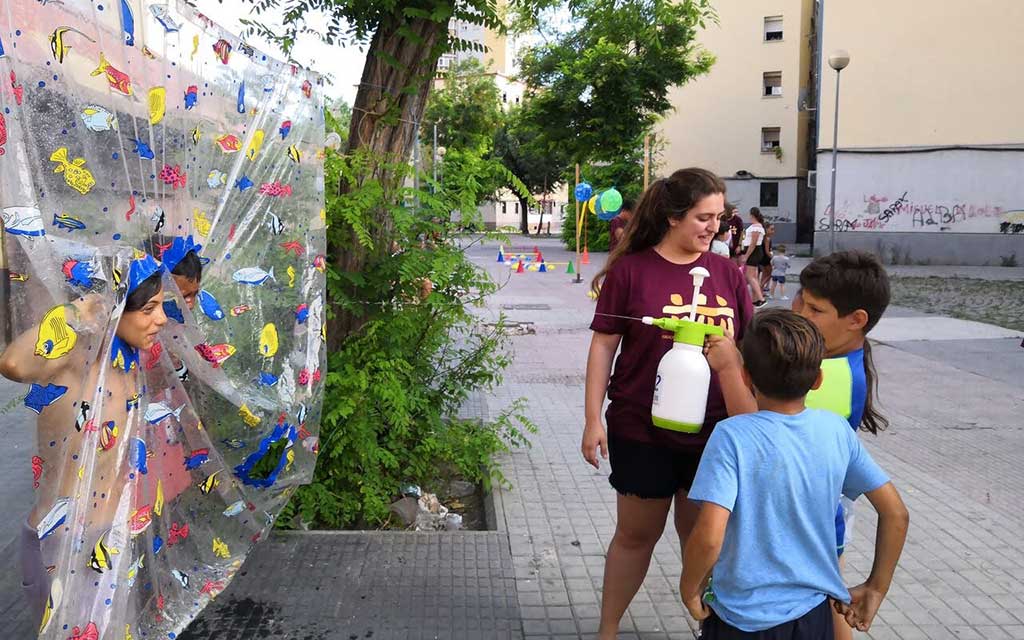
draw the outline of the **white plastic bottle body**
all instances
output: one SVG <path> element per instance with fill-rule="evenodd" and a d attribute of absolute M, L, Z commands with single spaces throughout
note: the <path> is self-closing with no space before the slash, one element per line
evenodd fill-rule
<path fill-rule="evenodd" d="M 653 423 L 660 428 L 689 433 L 698 433 L 703 425 L 711 376 L 711 371 L 701 347 L 677 342 L 659 363 L 652 406 Z"/>

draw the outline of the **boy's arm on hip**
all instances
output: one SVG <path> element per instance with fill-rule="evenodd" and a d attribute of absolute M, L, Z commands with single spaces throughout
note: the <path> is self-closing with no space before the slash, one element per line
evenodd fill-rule
<path fill-rule="evenodd" d="M 685 547 L 683 576 L 680 585 L 682 599 L 686 600 L 699 596 L 705 587 L 706 581 L 720 555 L 726 529 L 731 512 L 723 506 L 710 502 L 703 502 L 696 522 Z"/>
<path fill-rule="evenodd" d="M 898 492 L 890 481 L 877 488 L 864 494 L 878 513 L 874 560 L 870 574 L 865 584 L 883 595 L 889 590 L 894 572 L 903 548 L 909 526 L 909 513 Z"/>

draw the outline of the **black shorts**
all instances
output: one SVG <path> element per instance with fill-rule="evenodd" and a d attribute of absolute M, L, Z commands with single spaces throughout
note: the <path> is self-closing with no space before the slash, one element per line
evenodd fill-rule
<path fill-rule="evenodd" d="M 756 267 L 763 266 L 766 256 L 763 246 L 758 245 L 751 253 L 747 261 L 747 266 Z"/>
<path fill-rule="evenodd" d="M 824 601 L 806 614 L 795 620 L 758 632 L 748 632 L 737 629 L 722 621 L 713 610 L 702 626 L 701 640 L 833 640 L 833 620 L 830 600 L 826 597 Z"/>
<path fill-rule="evenodd" d="M 702 451 L 682 451 L 626 439 L 610 437 L 608 445 L 611 470 L 609 480 L 613 488 L 620 494 L 648 499 L 674 497 L 679 490 L 690 491 L 701 456 Z"/>

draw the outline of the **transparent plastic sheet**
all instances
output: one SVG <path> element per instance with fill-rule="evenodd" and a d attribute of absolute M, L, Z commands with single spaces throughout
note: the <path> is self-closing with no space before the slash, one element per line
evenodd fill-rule
<path fill-rule="evenodd" d="M 49 595 L 39 633 L 42 638 L 173 638 L 226 587 L 253 546 L 265 535 L 295 487 L 311 480 L 317 451 L 325 360 L 324 327 L 323 99 L 320 77 L 256 51 L 185 5 L 126 0 L 82 2 L 0 0 L 0 201 L 10 279 L 10 299 L 2 301 L 13 325 L 12 349 L 25 334 L 29 343 L 25 405 L 38 413 L 38 455 L 11 464 L 31 465 L 37 499 L 28 523 L 38 531 Z M 202 292 L 191 311 L 170 274 L 162 274 L 166 322 L 152 346 L 135 351 L 117 341 L 131 271 L 145 252 L 159 259 L 173 239 L 190 237 L 203 248 Z"/>

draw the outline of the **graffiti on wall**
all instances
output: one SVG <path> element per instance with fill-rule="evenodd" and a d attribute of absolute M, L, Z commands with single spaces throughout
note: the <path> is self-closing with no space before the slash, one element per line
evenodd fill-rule
<path fill-rule="evenodd" d="M 916 200 L 907 189 L 894 195 L 872 193 L 863 195 L 861 204 L 839 203 L 835 218 L 835 228 L 836 232 L 873 231 L 896 231 L 981 232 L 1011 234 L 1024 233 L 1024 209 L 1009 210 L 1003 206 L 985 202 Z M 816 231 L 829 231 L 830 207 L 826 206 L 816 225 Z"/>

